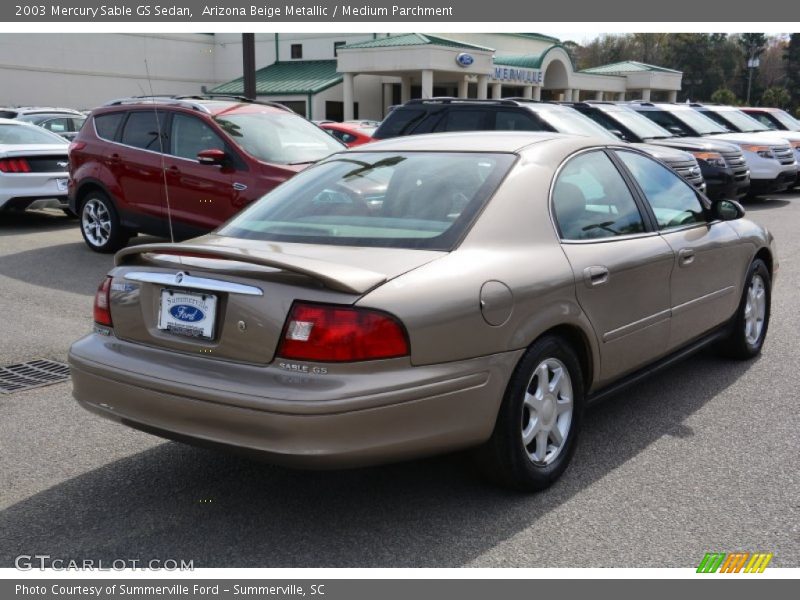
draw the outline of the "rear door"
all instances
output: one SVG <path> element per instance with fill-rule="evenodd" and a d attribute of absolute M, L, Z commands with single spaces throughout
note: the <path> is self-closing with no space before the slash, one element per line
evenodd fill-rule
<path fill-rule="evenodd" d="M 669 345 L 671 349 L 681 346 L 730 318 L 739 303 L 739 282 L 749 260 L 747 247 L 741 243 L 734 229 L 724 222 L 710 220 L 708 212 L 694 189 L 669 169 L 646 156 L 624 150 L 617 150 L 616 154 L 629 170 L 642 192 L 653 215 L 662 239 L 668 243 L 676 257 L 670 285 L 672 321 Z"/>
<path fill-rule="evenodd" d="M 163 192 L 165 182 L 162 169 L 163 153 L 166 143 L 164 132 L 169 114 L 154 107 L 142 110 L 136 110 L 129 112 L 122 129 L 119 145 L 112 146 L 106 161 L 122 191 L 126 208 L 132 209 L 144 217 L 142 223 L 151 233 L 163 233 L 166 229 L 163 208 L 164 197 Z"/>
<path fill-rule="evenodd" d="M 653 231 L 640 203 L 610 156 L 603 149 L 582 153 L 570 159 L 559 172 L 552 194 L 552 207 L 562 246 L 574 272 L 577 299 L 592 324 L 601 348 L 600 378 L 604 383 L 621 376 L 661 356 L 666 352 L 670 328 L 670 276 L 673 266 L 673 251 L 665 241 Z"/>

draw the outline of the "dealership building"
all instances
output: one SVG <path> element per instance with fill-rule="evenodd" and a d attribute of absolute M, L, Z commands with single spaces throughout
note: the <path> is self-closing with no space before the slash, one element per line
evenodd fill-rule
<path fill-rule="evenodd" d="M 682 72 L 632 61 L 628 61 L 577 71 L 567 48 L 557 38 L 535 33 L 484 33 L 322 34 L 258 33 L 256 37 L 256 91 L 260 99 L 282 102 L 310 119 L 381 119 L 392 106 L 414 98 L 445 96 L 482 99 L 510 97 L 562 100 L 622 100 L 635 98 L 674 101 L 681 86 Z M 6 83 L 0 93 L 0 103 L 7 105 L 52 105 L 89 108 L 121 96 L 154 94 L 243 93 L 241 35 L 233 33 L 209 34 L 5 34 L 0 41 L 0 52 L 7 58 L 0 63 L 0 74 Z"/>

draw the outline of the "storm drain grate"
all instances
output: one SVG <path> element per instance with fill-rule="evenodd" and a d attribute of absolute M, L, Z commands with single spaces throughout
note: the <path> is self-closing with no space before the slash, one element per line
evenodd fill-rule
<path fill-rule="evenodd" d="M 39 359 L 23 363 L 0 367 L 0 394 L 8 394 L 33 388 L 61 382 L 69 378 L 69 365 L 55 361 Z"/>

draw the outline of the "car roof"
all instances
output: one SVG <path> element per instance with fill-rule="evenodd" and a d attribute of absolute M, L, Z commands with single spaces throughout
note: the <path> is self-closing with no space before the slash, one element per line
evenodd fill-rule
<path fill-rule="evenodd" d="M 368 146 L 363 147 L 362 151 L 431 151 L 454 152 L 500 152 L 515 153 L 531 145 L 555 139 L 574 138 L 580 138 L 587 141 L 587 145 L 591 145 L 590 140 L 600 145 L 607 145 L 607 140 L 561 134 L 550 132 L 510 131 L 471 131 L 467 132 L 440 133 L 403 136 L 371 142 Z"/>
<path fill-rule="evenodd" d="M 277 102 L 253 101 L 238 97 L 228 98 L 211 98 L 199 96 L 143 96 L 139 97 L 129 97 L 112 100 L 97 108 L 96 112 L 103 112 L 134 107 L 150 107 L 157 106 L 181 109 L 218 116 L 222 114 L 236 113 L 289 112 L 296 114 L 287 107 Z"/>
<path fill-rule="evenodd" d="M 27 122 L 26 122 L 15 119 L 4 118 L 0 118 L 0 124 L 5 125 L 12 125 L 28 127 L 37 127 Z"/>

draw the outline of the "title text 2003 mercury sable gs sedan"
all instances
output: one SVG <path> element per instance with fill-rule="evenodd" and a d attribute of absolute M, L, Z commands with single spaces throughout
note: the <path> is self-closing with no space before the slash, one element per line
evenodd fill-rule
<path fill-rule="evenodd" d="M 760 352 L 768 328 L 771 284 L 778 265 L 770 233 L 746 219 L 735 201 L 710 202 L 668 168 L 632 147 L 617 147 L 600 140 L 547 133 L 481 132 L 398 138 L 332 156 L 277 188 L 213 233 L 185 244 L 149 244 L 122 250 L 95 298 L 95 332 L 72 345 L 70 356 L 75 397 L 85 408 L 130 426 L 170 438 L 225 445 L 259 453 L 276 462 L 309 466 L 355 466 L 473 447 L 481 465 L 503 483 L 531 491 L 549 486 L 564 470 L 574 452 L 586 403 L 713 340 L 730 356 L 744 360 Z"/>

